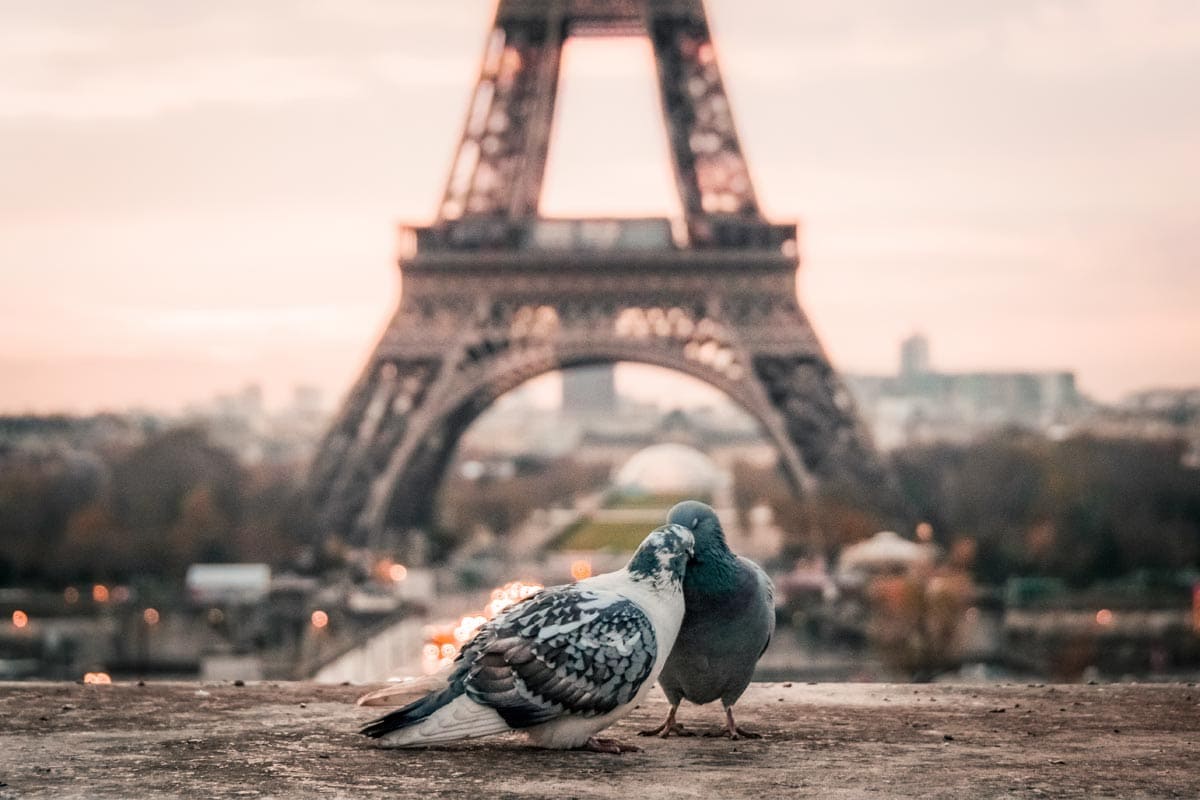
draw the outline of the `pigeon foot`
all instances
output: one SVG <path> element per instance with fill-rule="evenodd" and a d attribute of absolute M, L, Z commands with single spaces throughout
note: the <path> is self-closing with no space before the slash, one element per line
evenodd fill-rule
<path fill-rule="evenodd" d="M 736 725 L 733 731 L 726 731 L 723 735 L 731 740 L 750 739 L 762 739 L 763 735 L 759 733 L 747 730 Z"/>
<path fill-rule="evenodd" d="M 669 725 L 665 722 L 655 728 L 641 731 L 637 734 L 640 736 L 657 736 L 664 739 L 668 738 L 672 735 L 683 737 L 691 737 L 697 735 L 690 730 L 686 728 L 680 723 L 676 723 Z"/>
<path fill-rule="evenodd" d="M 674 722 L 678 708 L 678 705 L 673 705 L 670 709 L 667 717 L 662 724 L 652 729 L 640 731 L 638 736 L 657 736 L 664 739 L 668 738 L 672 734 L 683 737 L 694 736 L 692 732 L 685 729 L 682 724 Z"/>
<path fill-rule="evenodd" d="M 746 739 L 762 739 L 763 735 L 737 726 L 732 729 L 726 729 L 715 731 L 706 732 L 703 736 L 707 738 L 724 738 L 735 741 Z"/>
<path fill-rule="evenodd" d="M 762 734 L 746 730 L 737 725 L 734 719 L 731 706 L 726 708 L 726 730 L 721 734 L 730 740 L 751 739 L 759 739 L 763 738 Z"/>
<path fill-rule="evenodd" d="M 591 737 L 586 743 L 579 748 L 586 751 L 613 754 L 620 754 L 628 752 L 641 752 L 642 748 L 632 745 L 622 743 L 614 739 Z"/>

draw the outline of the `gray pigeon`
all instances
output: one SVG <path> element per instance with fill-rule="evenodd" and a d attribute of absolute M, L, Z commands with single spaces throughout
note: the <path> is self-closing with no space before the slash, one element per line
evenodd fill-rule
<path fill-rule="evenodd" d="M 681 581 L 694 550 L 694 536 L 688 528 L 667 524 L 650 533 L 625 568 L 568 585 L 548 588 L 485 623 L 460 653 L 444 687 L 365 725 L 360 732 L 390 747 L 422 746 L 518 730 L 526 733 L 535 745 L 558 749 L 582 748 L 615 753 L 638 749 L 593 735 L 628 713 L 646 694 L 663 667 L 685 614 Z"/>
<path fill-rule="evenodd" d="M 672 706 L 665 721 L 657 728 L 640 733 L 665 738 L 671 734 L 690 735 L 675 719 L 682 698 L 700 706 L 720 698 L 726 713 L 726 736 L 732 739 L 761 737 L 737 726 L 731 709 L 749 685 L 756 664 L 769 643 L 775 627 L 774 588 L 766 573 L 751 560 L 734 555 L 728 547 L 718 517 L 710 506 L 696 501 L 684 501 L 669 510 L 667 521 L 690 529 L 695 537 L 695 557 L 689 562 L 684 582 L 685 614 L 680 633 L 658 680 Z"/>

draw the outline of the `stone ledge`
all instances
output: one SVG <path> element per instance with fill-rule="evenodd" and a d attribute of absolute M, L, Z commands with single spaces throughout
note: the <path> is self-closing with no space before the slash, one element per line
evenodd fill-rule
<path fill-rule="evenodd" d="M 179 683 L 97 686 L 55 683 L 0 683 L 0 797 L 225 797 L 620 798 L 774 798 L 778 797 L 1063 798 L 1200 797 L 1200 690 L 1193 685 L 997 686 L 854 684 L 755 684 L 739 704 L 739 721 L 767 738 L 740 742 L 701 737 L 664 740 L 635 738 L 636 730 L 656 725 L 667 709 L 660 692 L 609 732 L 646 750 L 621 756 L 535 750 L 516 737 L 499 737 L 422 751 L 378 750 L 353 731 L 378 711 L 351 704 L 367 687 L 294 683 L 217 684 Z M 679 720 L 701 732 L 720 729 L 720 708 L 684 706 Z"/>

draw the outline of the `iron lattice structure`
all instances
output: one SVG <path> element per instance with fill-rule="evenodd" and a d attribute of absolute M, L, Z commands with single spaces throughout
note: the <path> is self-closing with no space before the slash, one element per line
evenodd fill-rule
<path fill-rule="evenodd" d="M 783 468 L 798 492 L 832 478 L 860 488 L 881 507 L 896 508 L 894 490 L 844 389 L 796 299 L 797 227 L 767 222 L 760 211 L 724 89 L 701 0 L 500 0 L 455 160 L 435 223 L 406 231 L 401 305 L 336 418 L 310 470 L 310 494 L 325 530 L 365 545 L 430 524 L 436 488 L 460 435 L 497 397 L 545 371 L 595 363 L 634 361 L 672 368 L 718 387 L 752 414 L 780 453 Z M 665 219 L 547 219 L 537 213 L 556 97 L 562 44 L 569 36 L 646 35 L 653 44 L 661 101 L 684 219 L 681 224 Z"/>

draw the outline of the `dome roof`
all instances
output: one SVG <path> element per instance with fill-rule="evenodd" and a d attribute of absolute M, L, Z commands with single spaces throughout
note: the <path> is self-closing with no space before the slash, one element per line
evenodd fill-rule
<path fill-rule="evenodd" d="M 654 494 L 676 494 L 699 493 L 709 494 L 723 482 L 723 472 L 709 457 L 694 448 L 675 443 L 666 443 L 648 447 L 635 454 L 618 470 L 615 481 L 617 488 L 626 491 Z"/>

